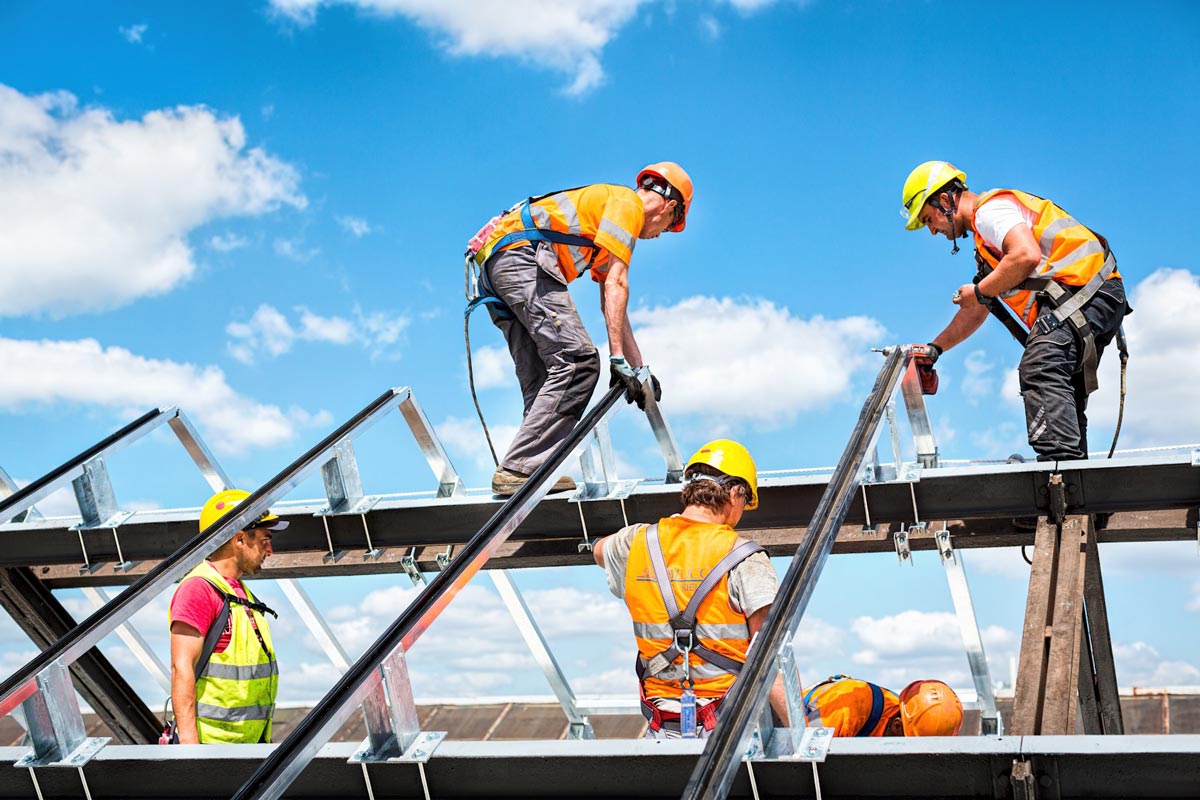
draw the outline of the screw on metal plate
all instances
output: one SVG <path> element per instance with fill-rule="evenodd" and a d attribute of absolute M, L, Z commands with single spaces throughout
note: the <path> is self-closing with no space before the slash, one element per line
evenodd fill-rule
<path fill-rule="evenodd" d="M 825 762 L 834 732 L 832 728 L 818 727 L 809 727 L 804 730 L 798 750 L 793 756 L 793 760 L 813 762 Z"/>
<path fill-rule="evenodd" d="M 908 532 L 902 524 L 900 530 L 896 531 L 894 535 L 894 544 L 900 564 L 907 562 L 911 564 L 911 553 L 908 538 Z"/>

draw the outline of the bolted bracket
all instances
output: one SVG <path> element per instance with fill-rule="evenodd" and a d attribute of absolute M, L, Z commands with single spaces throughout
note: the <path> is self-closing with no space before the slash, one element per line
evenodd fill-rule
<path fill-rule="evenodd" d="M 789 760 L 808 762 L 825 762 L 829 749 L 835 729 L 823 727 L 809 727 L 804 729 L 800 743 Z"/>
<path fill-rule="evenodd" d="M 898 558 L 900 564 L 907 563 L 912 564 L 912 556 L 909 541 L 909 530 L 902 524 L 899 530 L 893 534 L 895 548 Z M 925 523 L 918 523 L 923 529 Z M 916 525 L 913 526 L 915 530 Z"/>
<path fill-rule="evenodd" d="M 426 583 L 424 576 L 416 565 L 415 557 L 417 548 L 413 546 L 406 555 L 402 556 L 400 563 L 403 570 L 412 582 L 414 586 L 424 586 Z"/>
<path fill-rule="evenodd" d="M 111 738 L 88 738 L 67 664 L 59 659 L 47 666 L 36 678 L 37 690 L 21 704 L 33 749 L 14 764 L 18 767 L 83 767 Z"/>

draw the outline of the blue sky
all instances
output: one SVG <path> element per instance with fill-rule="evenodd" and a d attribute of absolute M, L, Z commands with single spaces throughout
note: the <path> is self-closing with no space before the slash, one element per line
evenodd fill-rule
<path fill-rule="evenodd" d="M 953 314 L 948 296 L 974 272 L 969 249 L 951 258 L 947 241 L 905 231 L 898 212 L 901 181 L 917 162 L 945 157 L 965 169 L 975 190 L 1008 185 L 1051 197 L 1110 239 L 1132 292 L 1130 391 L 1124 447 L 1200 442 L 1200 392 L 1179 377 L 1200 371 L 1196 207 L 1196 94 L 1200 13 L 1192 3 L 960 5 L 767 0 L 488 2 L 258 0 L 183 9 L 156 3 L 90 4 L 8 3 L 0 7 L 0 454 L 0 467 L 27 482 L 151 406 L 179 403 L 238 482 L 252 489 L 388 386 L 411 385 L 470 485 L 483 485 L 490 466 L 466 388 L 461 329 L 461 251 L 487 217 L 524 196 L 594 181 L 628 183 L 643 164 L 669 158 L 686 166 L 697 189 L 686 232 L 639 244 L 632 263 L 632 314 L 644 354 L 664 384 L 664 407 L 685 450 L 719 433 L 744 440 L 764 470 L 833 464 L 879 363 L 869 346 L 930 339 Z M 887 556 L 833 559 L 809 610 L 812 677 L 843 670 L 890 683 L 939 674 L 967 686 L 938 564 L 930 555 L 902 570 Z M 1197 624 L 1200 593 L 1194 544 L 1104 548 L 1122 684 L 1200 683 L 1200 639 L 1177 634 Z M 943 389 L 930 405 L 945 458 L 993 458 L 1027 450 L 1014 370 L 1019 353 L 1000 326 L 991 324 L 939 363 Z M 595 569 L 523 572 L 516 579 L 554 617 L 545 621 L 578 692 L 628 691 L 628 625 Z M 497 621 L 481 641 L 488 668 L 456 659 L 453 643 L 499 607 L 489 581 L 481 579 L 412 656 L 419 693 L 429 696 L 544 692 L 514 633 Z M 118 497 L 130 507 L 199 506 L 207 489 L 169 436 L 155 436 L 111 460 Z M 1025 565 L 1013 550 L 967 556 L 995 675 L 1006 680 L 1022 618 Z M 406 578 L 307 582 L 353 649 L 408 598 Z M 371 432 L 359 448 L 368 492 L 429 489 L 429 476 L 397 417 Z M 479 315 L 473 326 L 485 411 L 502 437 L 519 419 L 519 399 L 499 337 Z M 658 475 L 662 469 L 646 427 L 624 412 L 614 429 L 625 475 Z M 334 677 L 317 650 L 297 633 L 285 697 L 314 698 Z M 1115 358 L 1107 358 L 1093 406 L 1093 450 L 1106 446 L 1115 418 Z M 602 331 L 595 288 L 581 281 L 572 292 L 593 335 Z M 4 670 L 20 662 L 30 644 L 4 621 Z M 139 624 L 165 649 L 157 606 Z"/>

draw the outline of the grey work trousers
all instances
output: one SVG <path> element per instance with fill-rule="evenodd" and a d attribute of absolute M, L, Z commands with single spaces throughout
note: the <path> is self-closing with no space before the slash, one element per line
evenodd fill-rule
<path fill-rule="evenodd" d="M 544 242 L 535 246 L 523 245 L 495 254 L 485 266 L 491 291 L 507 305 L 511 315 L 489 304 L 488 308 L 494 324 L 505 335 L 524 399 L 524 418 L 501 464 L 505 469 L 529 475 L 546 460 L 552 450 L 567 437 L 583 415 L 600 375 L 599 352 L 589 337 L 570 296 L 552 247 Z"/>
<path fill-rule="evenodd" d="M 1028 440 L 1039 461 L 1086 459 L 1088 450 L 1086 409 L 1088 396 L 1085 390 L 1082 371 L 1076 372 L 1080 344 L 1070 326 L 1065 324 L 1049 333 L 1036 336 L 1027 342 L 1017 371 L 1026 414 Z M 1113 277 L 1103 284 L 1097 294 L 1082 310 L 1092 330 L 1098 358 L 1116 334 L 1129 309 L 1122 280 Z M 1053 312 L 1050 306 L 1041 303 L 1038 317 Z"/>

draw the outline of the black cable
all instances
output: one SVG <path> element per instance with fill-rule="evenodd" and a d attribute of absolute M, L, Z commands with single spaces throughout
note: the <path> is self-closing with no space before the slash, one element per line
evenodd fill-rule
<path fill-rule="evenodd" d="M 1109 460 L 1113 457 L 1122 426 L 1126 393 L 1126 375 L 1129 356 L 1127 344 L 1122 326 L 1118 329 L 1117 340 L 1120 362 L 1120 389 L 1119 412 L 1112 442 L 1108 456 Z"/>
<path fill-rule="evenodd" d="M 1033 563 L 1031 559 L 1027 556 L 1026 551 L 1026 546 L 1022 544 L 1021 549 L 1021 554 L 1022 558 L 1027 562 L 1031 567 Z"/>
<path fill-rule="evenodd" d="M 485 435 L 489 450 L 495 464 L 499 466 L 498 458 L 478 399 L 474 383 L 473 372 L 472 354 L 469 336 L 469 314 L 464 317 L 464 334 L 470 393 Z"/>

